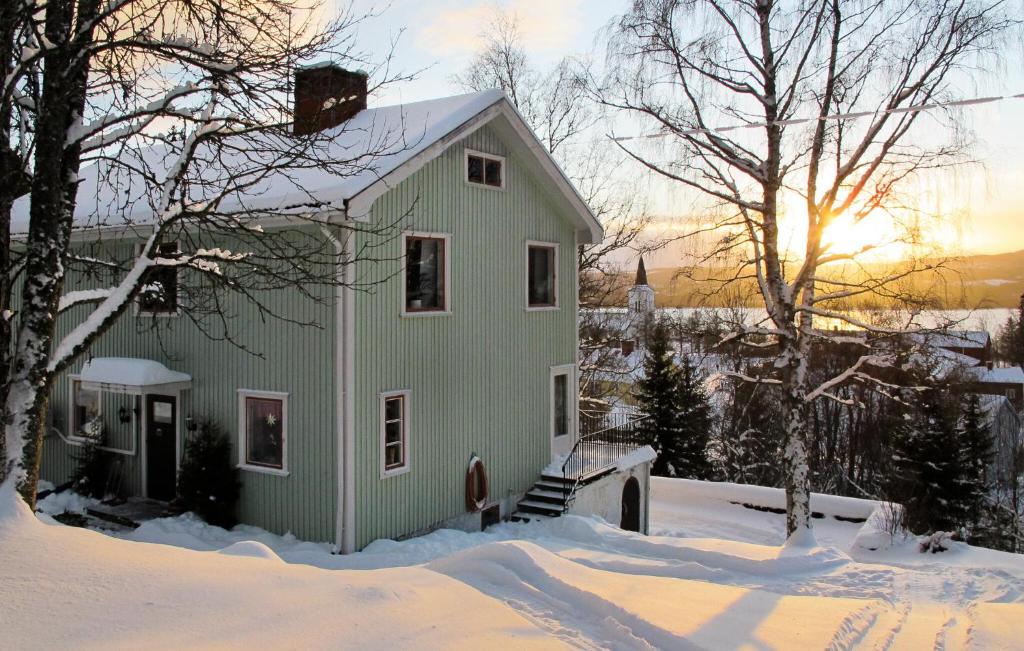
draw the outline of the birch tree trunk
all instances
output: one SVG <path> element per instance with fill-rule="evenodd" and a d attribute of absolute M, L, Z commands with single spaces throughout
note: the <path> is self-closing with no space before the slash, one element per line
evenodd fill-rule
<path fill-rule="evenodd" d="M 935 297 L 905 286 L 912 275 L 942 272 L 943 255 L 915 248 L 920 242 L 920 213 L 898 192 L 902 183 L 921 172 L 952 166 L 967 158 L 955 113 L 938 109 L 944 100 L 963 104 L 961 91 L 1021 23 L 1001 1 L 931 2 L 924 0 L 827 0 L 807 2 L 772 0 L 636 0 L 616 21 L 607 44 L 606 70 L 587 78 L 592 95 L 609 110 L 629 114 L 640 133 L 613 139 L 626 153 L 658 178 L 708 201 L 703 212 L 694 210 L 691 237 L 712 239 L 689 266 L 692 278 L 722 292 L 730 287 L 746 289 L 764 305 L 768 317 L 755 324 L 740 323 L 720 342 L 731 346 L 778 347 L 775 361 L 750 374 L 732 373 L 737 380 L 775 386 L 781 391 L 784 481 L 787 495 L 787 531 L 794 541 L 810 541 L 809 414 L 816 399 L 853 405 L 840 391 L 854 383 L 885 391 L 895 355 L 867 335 L 921 331 L 915 315 Z M 888 247 L 887 238 L 861 246 L 825 236 L 841 220 L 856 228 L 868 217 L 884 219 L 893 239 L 911 249 L 902 267 L 876 272 L 863 270 L 863 257 Z M 809 377 L 809 356 L 825 341 L 860 347 L 863 352 L 851 365 L 823 381 Z M 852 301 L 867 299 L 911 308 L 908 322 L 895 325 L 866 323 L 849 312 Z M 864 335 L 860 338 L 814 329 L 814 317 L 835 319 Z M 934 121 L 925 133 L 919 130 L 918 117 L 927 110 Z M 943 117 L 950 142 L 941 143 Z"/>

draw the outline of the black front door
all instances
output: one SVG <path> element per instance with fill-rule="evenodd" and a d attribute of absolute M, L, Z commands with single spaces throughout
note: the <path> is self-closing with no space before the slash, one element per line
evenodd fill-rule
<path fill-rule="evenodd" d="M 146 399 L 146 436 L 147 490 L 149 498 L 164 501 L 171 501 L 175 496 L 176 472 L 176 398 L 169 396 L 148 395 Z"/>
<path fill-rule="evenodd" d="M 621 519 L 620 528 L 624 530 L 638 532 L 640 531 L 640 490 L 639 483 L 635 477 L 630 477 L 626 482 L 623 489 L 621 505 Z"/>

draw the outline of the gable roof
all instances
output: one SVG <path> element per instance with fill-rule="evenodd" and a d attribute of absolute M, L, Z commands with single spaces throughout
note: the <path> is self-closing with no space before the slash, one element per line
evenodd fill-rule
<path fill-rule="evenodd" d="M 225 196 L 221 203 L 221 210 L 273 213 L 303 212 L 312 200 L 346 212 L 352 219 L 365 219 L 374 200 L 445 151 L 448 147 L 487 124 L 492 124 L 509 146 L 523 158 L 548 190 L 577 228 L 580 243 L 595 243 L 603 237 L 602 228 L 582 197 L 538 140 L 502 91 L 494 90 L 363 110 L 344 124 L 324 132 L 327 138 L 315 154 L 329 160 L 350 160 L 360 156 L 371 157 L 366 167 L 346 177 L 318 167 L 274 171 L 241 194 Z M 122 174 L 116 189 L 105 181 L 113 166 L 102 159 L 82 169 L 75 213 L 75 229 L 120 228 L 152 222 L 154 213 L 150 185 Z M 140 154 L 150 169 L 166 171 L 173 162 L 167 147 L 153 147 Z M 24 235 L 28 228 L 28 196 L 17 200 L 12 212 L 12 232 Z M 220 155 L 217 159 L 225 169 L 234 162 L 250 166 L 258 162 L 261 152 L 248 150 Z M 296 146 L 285 136 L 266 134 L 267 150 L 261 154 L 271 158 L 283 148 Z"/>

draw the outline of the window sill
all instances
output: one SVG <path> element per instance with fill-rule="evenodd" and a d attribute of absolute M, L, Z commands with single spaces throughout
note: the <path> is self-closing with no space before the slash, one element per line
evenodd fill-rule
<path fill-rule="evenodd" d="M 504 184 L 498 186 L 490 185 L 483 183 L 479 183 L 467 180 L 466 179 L 465 184 L 471 187 L 484 189 L 492 191 L 503 192 L 507 189 Z"/>
<path fill-rule="evenodd" d="M 135 316 L 141 318 L 171 318 L 178 317 L 182 314 L 180 309 L 173 312 L 154 312 L 137 310 Z"/>
<path fill-rule="evenodd" d="M 544 305 L 542 306 L 527 306 L 525 311 L 532 312 L 556 311 L 560 309 L 560 305 Z"/>
<path fill-rule="evenodd" d="M 452 316 L 452 310 L 448 309 L 449 310 L 434 310 L 410 311 L 402 310 L 399 315 L 404 318 L 409 317 L 409 318 L 432 317 L 441 317 Z"/>
<path fill-rule="evenodd" d="M 380 478 L 381 480 L 405 474 L 411 470 L 410 466 L 407 465 L 402 467 L 391 470 L 382 470 L 380 474 Z"/>
<path fill-rule="evenodd" d="M 290 476 L 290 472 L 285 469 L 280 469 L 244 464 L 237 464 L 237 469 L 246 471 L 283 477 L 287 477 Z"/>

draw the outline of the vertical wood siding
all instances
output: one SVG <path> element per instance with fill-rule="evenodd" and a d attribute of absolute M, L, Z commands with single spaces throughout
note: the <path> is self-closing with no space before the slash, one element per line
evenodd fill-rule
<path fill-rule="evenodd" d="M 214 419 L 231 438 L 236 460 L 239 430 L 237 389 L 288 392 L 288 477 L 239 470 L 242 489 L 238 515 L 241 521 L 281 533 L 289 531 L 306 540 L 333 541 L 336 506 L 336 469 L 333 365 L 335 338 L 332 288 L 309 288 L 325 301 L 317 305 L 292 289 L 266 292 L 266 302 L 278 313 L 305 319 L 315 316 L 322 329 L 292 325 L 268 317 L 265 322 L 255 306 L 243 300 L 225 297 L 233 336 L 262 357 L 249 354 L 227 342 L 208 339 L 185 317 L 138 317 L 130 310 L 93 346 L 89 354 L 95 357 L 133 357 L 157 360 L 174 370 L 189 373 L 193 379 L 191 389 L 181 394 L 179 432 L 186 437 L 185 417 Z M 57 484 L 67 480 L 74 470 L 74 448 L 52 432 L 44 441 L 42 477 Z M 63 374 L 51 393 L 50 406 L 54 426 L 65 432 L 70 423 L 68 374 Z M 131 494 L 141 494 L 142 441 L 135 440 L 136 456 L 114 456 L 124 462 L 125 489 Z M 76 308 L 60 318 L 57 335 L 64 335 L 88 313 L 88 308 Z M 117 421 L 117 395 L 105 399 L 104 416 L 109 431 Z M 97 282 L 72 276 L 65 291 L 96 286 Z M 119 429 L 113 446 L 128 447 L 132 436 Z M 80 372 L 84 359 L 72 366 L 71 375 Z M 122 256 L 130 255 L 130 244 L 123 244 Z"/>
<path fill-rule="evenodd" d="M 492 501 L 527 490 L 550 459 L 549 367 L 575 362 L 574 240 L 572 223 L 556 214 L 549 199 L 541 192 L 528 170 L 488 127 L 459 142 L 375 203 L 373 218 L 388 224 L 411 209 L 405 229 L 450 234 L 450 315 L 401 317 L 401 273 L 356 298 L 356 533 L 358 549 L 377 538 L 402 536 L 465 513 L 465 471 L 471 454 L 479 455 L 487 467 Z M 379 393 L 399 389 L 410 390 L 410 472 L 380 479 Z M 530 312 L 526 310 L 526 240 L 559 242 L 558 310 Z M 465 184 L 463 167 L 465 147 L 506 157 L 506 189 L 497 190 Z M 386 244 L 386 257 L 394 259 L 402 255 L 400 238 Z M 382 278 L 399 270 L 399 261 L 379 267 Z"/>

